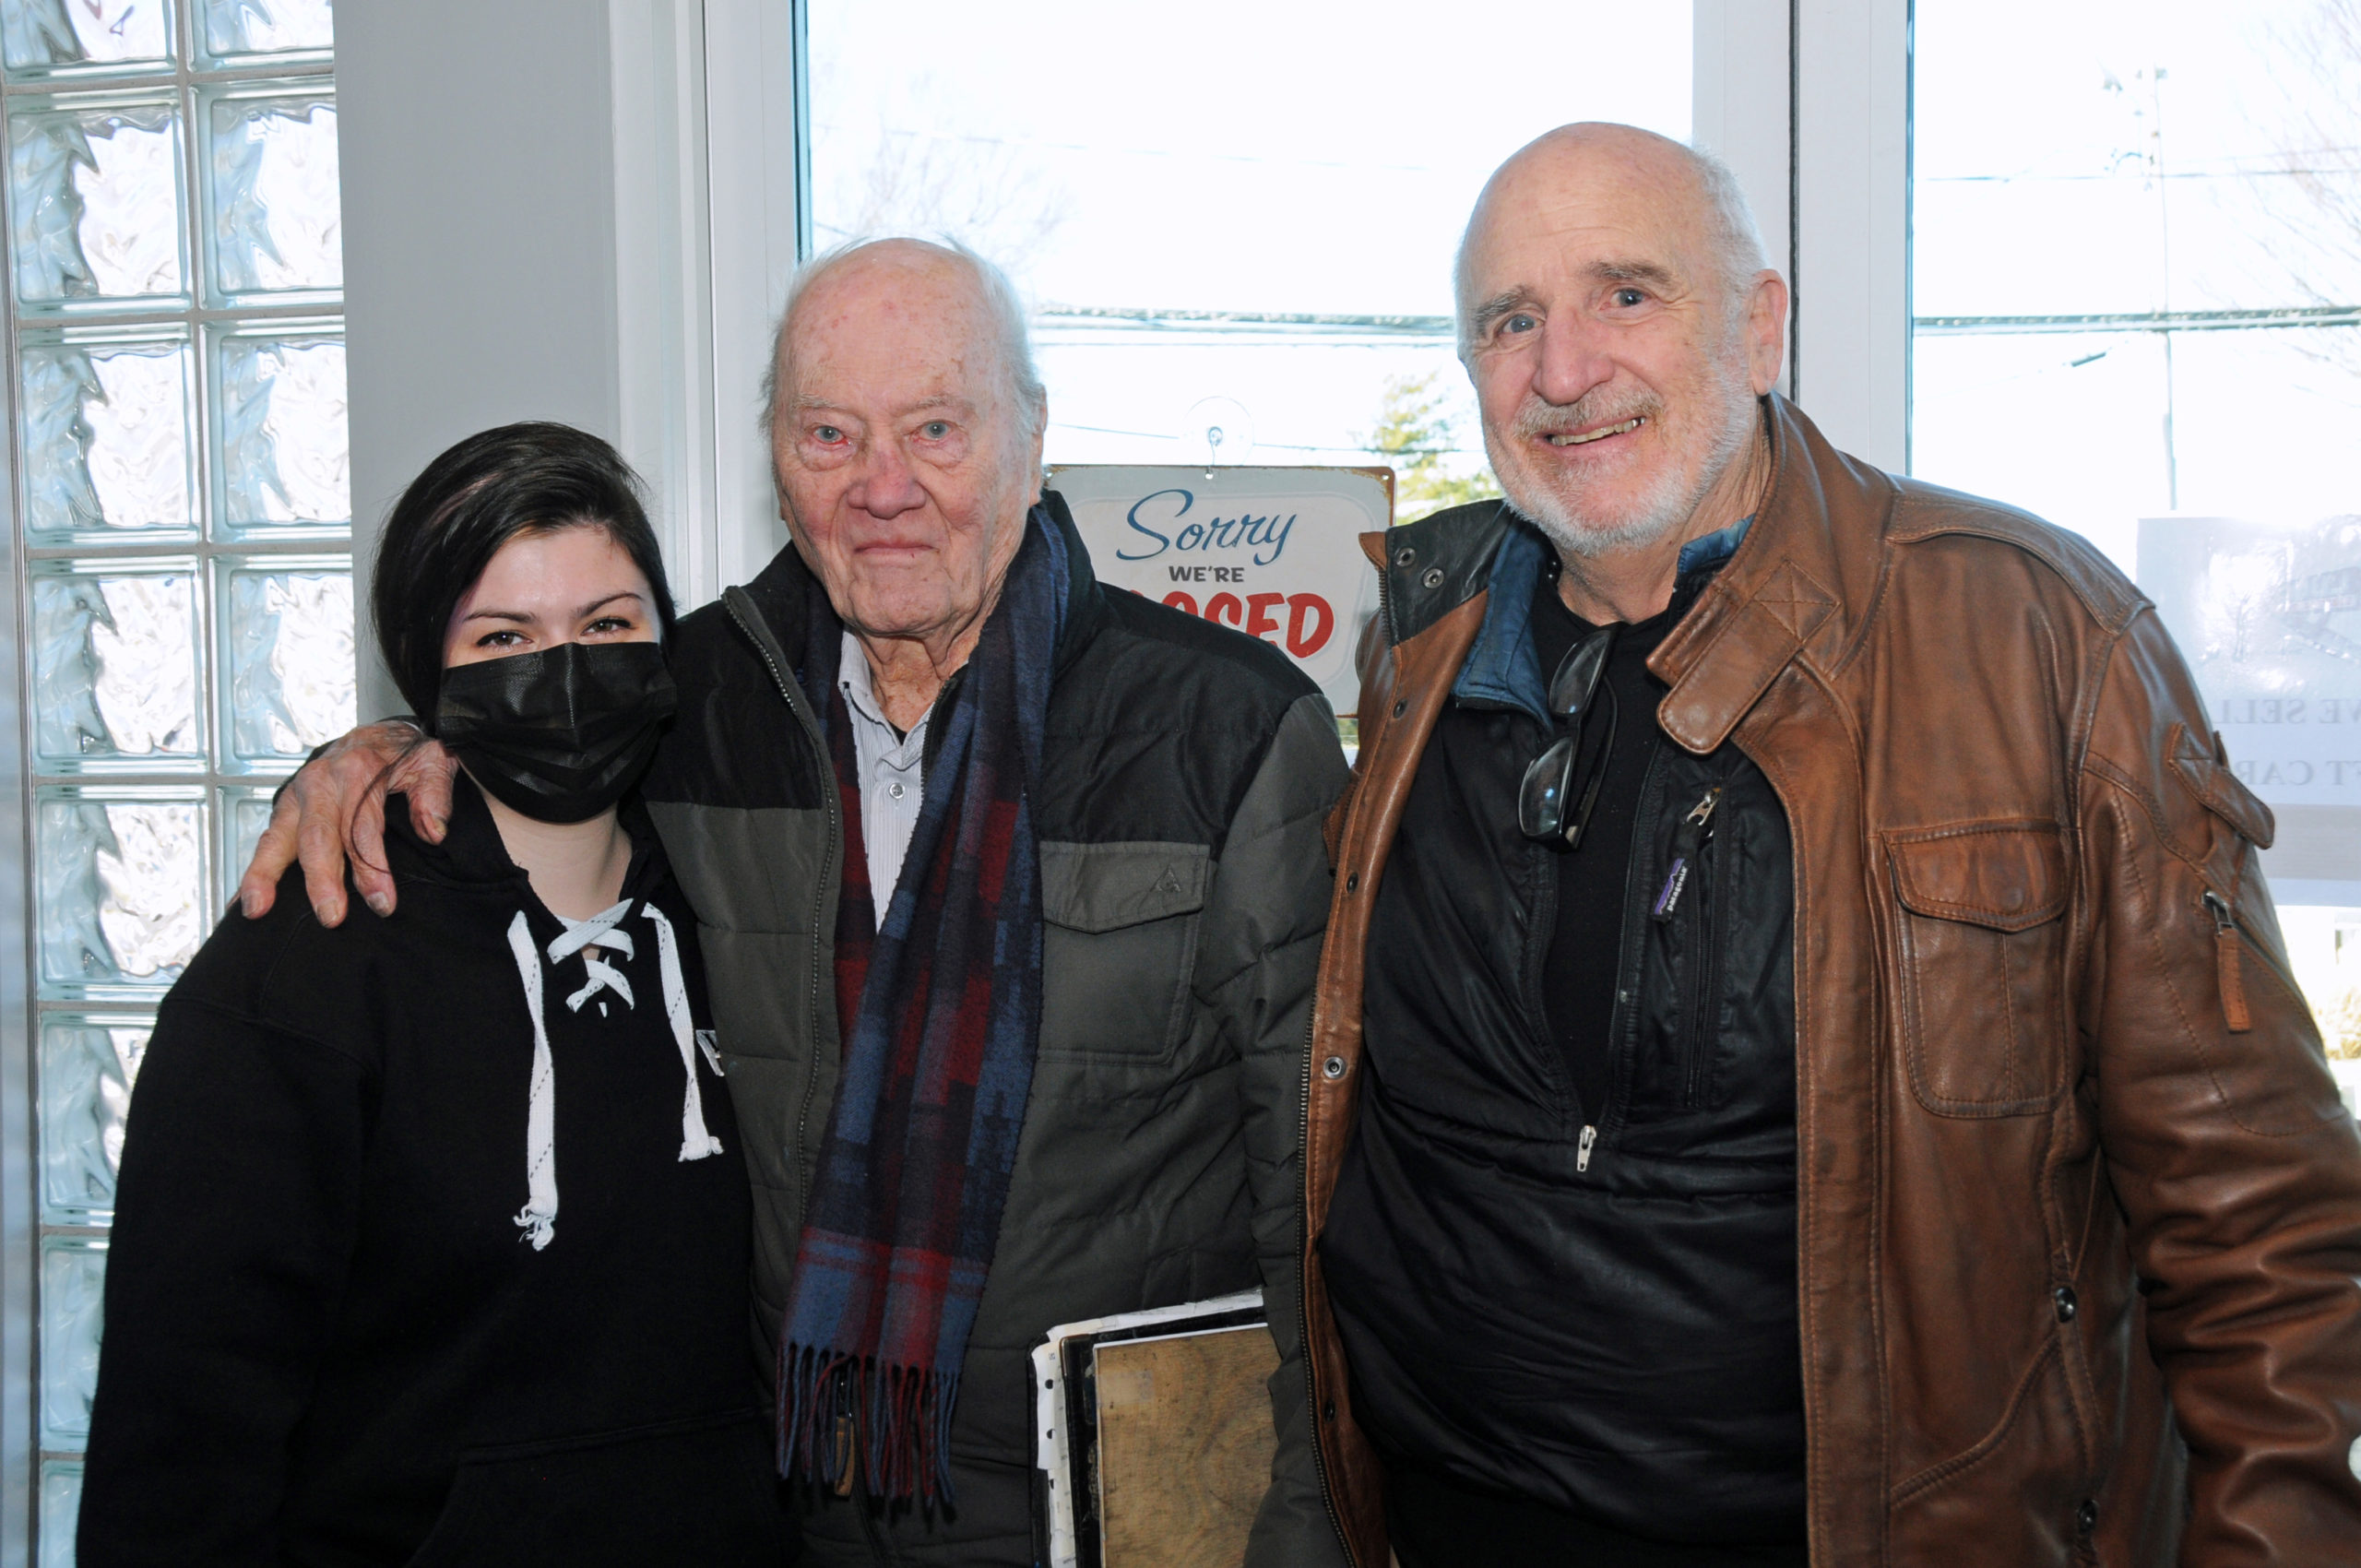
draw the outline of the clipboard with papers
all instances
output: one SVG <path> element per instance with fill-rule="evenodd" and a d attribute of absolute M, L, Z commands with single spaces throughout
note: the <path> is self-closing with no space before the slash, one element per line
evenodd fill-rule
<path fill-rule="evenodd" d="M 1268 1484 L 1275 1441 L 1267 1382 L 1279 1358 L 1267 1328 L 1259 1289 L 1216 1299 L 1077 1322 L 1054 1327 L 1035 1351 L 1037 1561 L 1050 1568 L 1233 1568 L 1241 1561 L 1254 1515 Z"/>

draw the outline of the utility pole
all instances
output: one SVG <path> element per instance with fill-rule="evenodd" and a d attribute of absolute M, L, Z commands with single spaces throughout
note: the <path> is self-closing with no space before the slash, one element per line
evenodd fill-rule
<path fill-rule="evenodd" d="M 2158 197 L 2160 236 L 2160 309 L 2168 320 L 2171 311 L 2170 233 L 2168 191 L 2165 156 L 2161 82 L 2168 77 L 2166 68 L 2157 65 L 2149 68 L 2152 101 L 2152 162 Z M 2164 360 L 2165 404 L 2163 430 L 2169 510 L 2179 511 L 2176 426 L 2176 383 L 2174 355 L 2174 334 L 2167 325 L 2161 333 Z"/>

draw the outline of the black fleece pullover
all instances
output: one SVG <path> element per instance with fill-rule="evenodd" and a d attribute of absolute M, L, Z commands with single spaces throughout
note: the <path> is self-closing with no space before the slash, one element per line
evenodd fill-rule
<path fill-rule="evenodd" d="M 82 1564 L 776 1564 L 783 1554 L 756 1372 L 747 1349 L 750 1198 L 729 1097 L 700 1048 L 685 1069 L 667 1001 L 682 993 L 698 1029 L 709 1027 L 694 924 L 644 815 L 625 814 L 637 851 L 627 877 L 629 956 L 610 945 L 589 956 L 622 977 L 569 1008 L 593 977 L 584 956 L 546 956 L 564 931 L 506 855 L 481 795 L 462 778 L 444 845 L 417 840 L 398 796 L 386 812 L 399 909 L 381 921 L 355 897 L 344 926 L 321 929 L 294 871 L 262 921 L 229 914 L 163 1004 L 130 1110 L 105 1294 L 105 1331 L 78 1529 Z M 543 1248 L 524 1229 L 535 1037 L 512 925 L 522 911 L 539 965 L 550 1058 L 556 1211 Z M 718 1152 L 685 1160 L 690 1070 Z M 670 987 L 651 906 L 670 920 L 679 960 Z"/>

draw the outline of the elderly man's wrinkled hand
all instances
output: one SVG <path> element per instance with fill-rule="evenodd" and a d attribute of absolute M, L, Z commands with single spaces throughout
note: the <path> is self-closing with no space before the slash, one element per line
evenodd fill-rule
<path fill-rule="evenodd" d="M 389 791 L 406 792 L 416 832 L 430 842 L 439 842 L 446 830 L 455 763 L 447 752 L 409 722 L 397 720 L 361 727 L 326 747 L 282 789 L 238 890 L 240 908 L 247 919 L 257 919 L 272 909 L 279 878 L 290 864 L 300 859 L 308 897 L 321 925 L 338 926 L 347 913 L 344 873 L 350 858 L 354 885 L 369 907 L 381 916 L 390 914 L 396 904 L 395 884 L 383 850 L 384 801 Z"/>

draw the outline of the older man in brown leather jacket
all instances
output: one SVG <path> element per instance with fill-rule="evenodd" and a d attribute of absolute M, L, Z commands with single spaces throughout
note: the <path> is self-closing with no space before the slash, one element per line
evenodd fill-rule
<path fill-rule="evenodd" d="M 2230 774 L 2198 694 L 2149 603 L 2089 545 L 2021 513 L 1888 475 L 1834 450 L 1774 386 L 1787 303 L 1726 171 L 1646 132 L 1592 125 L 1553 132 L 1509 160 L 1479 200 L 1460 260 L 1461 339 L 1509 506 L 1465 507 L 1367 540 L 1386 594 L 1365 659 L 1358 775 L 1328 825 L 1336 876 L 1307 1080 L 1302 1331 L 1322 1484 L 1348 1559 L 1362 1568 L 1459 1563 L 2302 1563 L 2361 1561 L 2361 1150 L 2286 963 L 2258 861 L 2272 818 Z"/>

